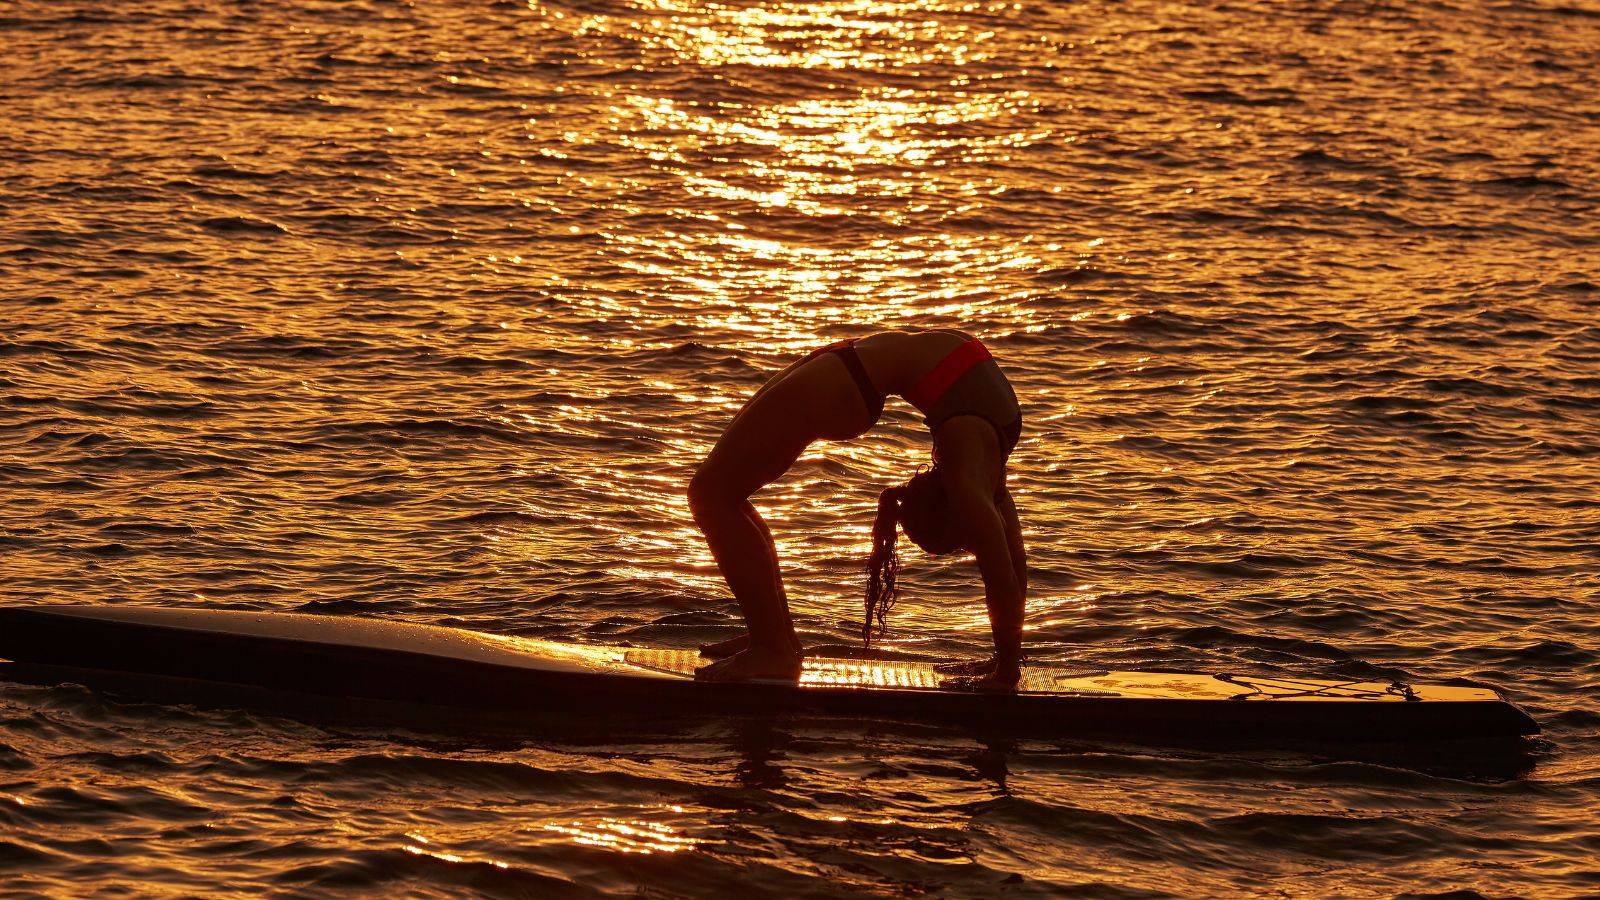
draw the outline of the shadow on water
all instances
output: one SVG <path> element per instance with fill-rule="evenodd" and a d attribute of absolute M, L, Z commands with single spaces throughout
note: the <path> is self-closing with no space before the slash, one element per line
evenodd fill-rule
<path fill-rule="evenodd" d="M 729 743 L 737 758 L 733 773 L 734 780 L 742 787 L 773 790 L 785 788 L 789 780 L 783 767 L 786 751 L 794 742 L 794 735 L 778 719 L 763 716 L 731 719 L 727 725 L 731 733 Z"/>

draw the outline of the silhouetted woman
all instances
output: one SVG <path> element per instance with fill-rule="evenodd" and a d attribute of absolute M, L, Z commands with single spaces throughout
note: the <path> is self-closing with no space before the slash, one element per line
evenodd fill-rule
<path fill-rule="evenodd" d="M 1006 462 L 1021 433 L 1020 407 L 1009 383 L 980 340 L 958 331 L 884 332 L 821 347 L 770 379 L 741 409 L 692 478 L 689 490 L 690 507 L 746 620 L 748 635 L 702 649 L 710 656 L 733 654 L 701 668 L 696 676 L 705 680 L 796 679 L 804 652 L 793 626 L 771 534 L 748 498 L 786 472 L 809 444 L 817 440 L 850 440 L 868 431 L 880 417 L 887 394 L 901 395 L 924 414 L 933 445 L 933 468 L 881 493 L 873 531 L 863 636 L 869 643 L 874 625 L 881 635 L 886 611 L 895 603 L 898 560 L 895 550 L 897 524 L 920 547 L 931 554 L 971 551 L 981 572 L 995 647 L 995 658 L 970 670 L 978 689 L 1011 690 L 1017 683 L 1026 581 L 1025 553 L 1015 507 L 1006 487 Z"/>

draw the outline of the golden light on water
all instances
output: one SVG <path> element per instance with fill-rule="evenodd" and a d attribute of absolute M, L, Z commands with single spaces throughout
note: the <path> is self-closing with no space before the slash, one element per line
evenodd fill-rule
<path fill-rule="evenodd" d="M 576 32 L 623 36 L 689 64 L 708 67 L 739 65 L 824 70 L 865 69 L 874 71 L 913 66 L 933 58 L 959 64 L 988 58 L 982 46 L 994 33 L 928 16 L 926 4 L 865 0 L 808 4 L 781 3 L 755 7 L 716 3 L 700 4 L 669 0 L 633 0 L 628 5 L 637 13 L 629 16 L 577 15 Z M 952 11 L 986 9 L 999 12 L 1020 7 L 1003 3 L 957 4 Z M 529 8 L 559 19 L 572 14 L 532 1 Z"/>
<path fill-rule="evenodd" d="M 536 843 L 546 836 L 555 837 L 572 845 L 630 855 L 673 854 L 720 842 L 716 840 L 692 836 L 679 826 L 662 821 L 658 817 L 691 817 L 689 808 L 674 803 L 642 808 L 634 815 L 597 815 L 551 821 L 521 829 L 525 839 Z M 408 843 L 401 844 L 400 849 L 408 853 L 448 863 L 480 863 L 504 869 L 516 867 L 514 863 L 452 845 L 481 843 L 493 833 L 480 830 L 466 831 L 458 835 L 431 835 L 416 831 L 405 833 Z M 658 818 L 645 818 L 647 814 Z"/>
<path fill-rule="evenodd" d="M 662 823 L 633 818 L 600 817 L 561 823 L 548 823 L 542 826 L 544 830 L 566 836 L 573 844 L 628 854 L 680 853 L 703 844 L 704 840 L 685 835 L 681 830 Z"/>
<path fill-rule="evenodd" d="M 529 894 L 567 877 L 577 890 L 691 893 L 718 880 L 760 892 L 992 893 L 1317 891 L 1364 896 L 1473 891 L 1538 896 L 1591 889 L 1592 639 L 1594 276 L 1589 258 L 1597 170 L 1586 123 L 1597 21 L 1582 4 L 1024 4 L 964 0 L 630 0 L 333 4 L 286 27 L 277 4 L 155 0 L 123 8 L 24 0 L 3 33 L 21 48 L 1 103 L 12 131 L 0 258 L 12 305 L 0 348 L 6 604 L 58 601 L 318 610 L 643 648 L 731 638 L 741 620 L 685 502 L 689 476 L 760 381 L 822 343 L 883 328 L 966 328 L 990 341 L 1023 401 L 1026 426 L 1011 469 L 1032 567 L 1026 645 L 1030 663 L 1160 671 L 1268 669 L 1484 680 L 1518 694 L 1548 726 L 1533 776 L 1321 760 L 1071 742 L 1017 744 L 917 725 L 754 716 L 638 727 L 598 714 L 532 723 L 525 743 L 308 726 L 290 718 L 90 699 L 86 688 L 6 688 L 9 851 L 37 893 L 398 890 Z M 926 428 L 896 397 L 876 430 L 848 443 L 820 442 L 752 502 L 771 524 L 795 617 L 808 647 L 855 645 L 875 494 L 929 461 Z M 982 583 L 965 559 L 927 557 L 904 543 L 903 595 L 881 645 L 927 661 L 989 652 Z M 937 687 L 920 671 L 847 660 L 805 668 L 806 685 Z"/>
<path fill-rule="evenodd" d="M 937 321 L 962 324 L 982 320 L 1023 332 L 1036 327 L 1015 275 L 1042 267 L 1061 247 L 1030 233 L 972 224 L 990 214 L 991 201 L 1019 185 L 993 174 L 1072 124 L 1046 116 L 1031 91 L 1014 86 L 1016 72 L 987 69 L 996 35 L 981 16 L 1011 11 L 1009 4 L 961 4 L 933 11 L 920 4 L 857 2 L 747 6 L 639 1 L 622 13 L 581 14 L 533 3 L 534 11 L 563 20 L 587 39 L 622 41 L 638 48 L 650 71 L 724 72 L 731 88 L 749 67 L 813 73 L 824 95 L 759 97 L 734 89 L 722 97 L 683 92 L 650 78 L 589 85 L 596 120 L 539 149 L 556 159 L 630 156 L 651 173 L 570 172 L 569 177 L 590 187 L 613 187 L 616 212 L 670 217 L 661 228 L 603 228 L 599 253 L 656 300 L 647 304 L 620 303 L 606 292 L 560 290 L 562 297 L 595 320 L 686 325 L 737 351 L 758 354 L 770 372 L 839 334 Z M 758 498 L 785 559 L 803 567 L 855 558 L 866 545 L 870 512 L 859 499 L 793 475 Z M 682 476 L 663 486 L 665 498 L 639 495 L 635 502 L 670 508 L 675 527 L 638 542 L 627 527 L 603 528 L 635 555 L 612 574 L 698 593 L 721 593 L 716 570 L 681 498 L 681 483 L 708 448 L 715 431 L 695 440 L 670 439 Z M 875 436 L 853 444 L 816 444 L 804 457 L 815 464 L 835 460 L 897 480 L 908 474 L 904 448 Z M 724 425 L 754 387 L 738 383 L 707 389 L 661 378 L 658 386 L 714 429 Z M 864 72 L 913 74 L 933 64 L 953 73 L 941 84 L 873 85 L 850 74 Z M 820 535 L 789 519 L 800 512 L 849 524 Z M 853 612 L 856 600 L 799 591 L 799 604 L 844 604 Z M 822 239 L 843 229 L 864 230 L 861 240 Z M 1044 179 L 1032 189 L 1058 193 L 1061 187 Z M 628 488 L 595 480 L 595 492 Z M 1093 241 L 1079 259 L 1091 260 Z"/>
<path fill-rule="evenodd" d="M 635 212 L 671 207 L 674 223 L 655 229 L 607 228 L 602 235 L 606 260 L 660 297 L 657 303 L 619 308 L 606 295 L 583 291 L 568 297 L 595 318 L 684 323 L 698 333 L 719 335 L 720 345 L 764 356 L 770 372 L 838 334 L 935 321 L 1001 321 L 1020 331 L 1033 326 L 1012 275 L 1044 265 L 1045 243 L 1001 229 L 971 227 L 969 220 L 986 215 L 991 199 L 1011 189 L 991 173 L 1062 126 L 1043 123 L 1037 101 L 1027 90 L 989 85 L 993 72 L 958 76 L 937 88 L 851 84 L 842 72 L 913 72 L 929 64 L 964 66 L 988 59 L 993 32 L 912 4 L 857 2 L 739 6 L 640 1 L 626 15 L 580 15 L 580 33 L 632 42 L 667 70 L 676 65 L 735 75 L 744 66 L 809 71 L 828 84 L 827 96 L 708 99 L 669 90 L 599 89 L 605 104 L 593 128 L 565 132 L 559 158 L 579 158 L 622 150 L 653 169 L 648 195 L 636 176 L 617 177 L 617 209 Z M 861 552 L 867 540 L 869 515 L 856 499 L 792 480 L 765 491 L 758 503 L 773 524 L 783 558 L 805 565 Z M 684 527 L 654 536 L 616 575 L 700 592 L 720 590 L 715 568 L 673 484 L 666 501 Z M 839 460 L 897 479 L 906 475 L 904 452 L 875 439 L 848 444 L 818 444 L 806 452 L 807 461 Z M 731 384 L 711 394 L 666 381 L 660 385 L 719 429 L 754 388 Z M 798 509 L 853 524 L 819 535 L 795 533 L 787 519 Z M 878 233 L 859 241 L 817 240 L 812 234 L 862 226 Z M 710 446 L 702 438 L 683 447 L 685 475 Z M 953 11 L 1007 10 L 1008 4 L 969 4 Z M 673 553 L 662 553 L 661 539 L 673 541 Z M 549 16 L 573 14 L 534 5 Z M 636 545 L 622 528 L 615 540 Z"/>
<path fill-rule="evenodd" d="M 986 198 L 1007 189 L 971 164 L 1001 162 L 1051 133 L 1048 128 L 1017 129 L 1035 105 L 1027 90 L 984 90 L 980 79 L 937 90 L 836 85 L 828 98 L 710 101 L 653 93 L 614 93 L 603 121 L 592 131 L 565 134 L 576 155 L 618 146 L 646 160 L 681 191 L 680 220 L 685 227 L 606 233 L 607 252 L 618 267 L 662 284 L 670 301 L 660 315 L 682 317 L 709 331 L 749 335 L 750 345 L 790 352 L 815 346 L 829 326 L 867 327 L 930 316 L 970 319 L 977 305 L 994 315 L 1007 299 L 985 291 L 971 274 L 1039 264 L 1026 242 L 1005 236 L 936 230 L 943 219 L 982 213 Z M 634 4 L 632 15 L 582 17 L 582 31 L 625 38 L 664 55 L 664 63 L 710 67 L 779 66 L 823 73 L 834 67 L 883 71 L 980 60 L 992 32 L 933 17 L 917 4 L 829 3 L 753 8 L 663 2 Z M 915 234 L 827 247 L 795 237 L 807 217 L 831 224 L 866 217 L 892 229 L 916 221 Z M 735 163 L 715 168 L 734 174 L 708 175 L 704 162 L 713 158 Z M 659 206 L 659 184 L 648 202 Z"/>
<path fill-rule="evenodd" d="M 400 845 L 401 850 L 414 856 L 427 857 L 441 862 L 454 864 L 479 863 L 505 870 L 511 869 L 511 864 L 499 859 L 465 855 L 431 847 L 432 842 L 428 837 L 415 833 L 409 833 L 405 836 L 414 843 Z"/>

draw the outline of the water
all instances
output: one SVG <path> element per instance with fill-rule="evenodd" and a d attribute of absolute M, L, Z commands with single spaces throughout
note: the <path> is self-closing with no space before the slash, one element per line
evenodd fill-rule
<path fill-rule="evenodd" d="M 13 893 L 707 894 L 1348 895 L 1451 891 L 1558 896 L 1600 891 L 1600 713 L 1600 558 L 1599 97 L 1593 89 L 1600 9 L 1583 1 L 1265 4 L 884 2 L 255 3 L 161 0 L 123 6 L 24 0 L 1 9 L 0 155 L 0 602 L 107 602 L 327 611 L 578 640 L 686 646 L 736 633 L 738 620 L 686 510 L 684 483 L 739 403 L 770 373 L 821 342 L 884 327 L 962 327 L 983 335 L 1014 379 L 1028 422 L 1012 471 L 1033 565 L 1028 647 L 1034 658 L 1090 665 L 1468 680 L 1501 686 L 1547 729 L 1509 762 L 1431 750 L 1377 756 L 1333 748 L 1179 749 L 1071 741 L 1019 741 L 904 725 L 818 720 L 570 721 L 499 737 L 130 702 L 71 687 L 0 686 L 0 866 Z M 874 494 L 926 459 L 926 435 L 900 402 L 858 443 L 817 446 L 757 503 L 773 522 L 802 633 L 813 645 L 853 640 Z M 987 648 L 978 583 L 968 564 L 911 555 L 889 645 L 907 654 L 975 657 Z"/>

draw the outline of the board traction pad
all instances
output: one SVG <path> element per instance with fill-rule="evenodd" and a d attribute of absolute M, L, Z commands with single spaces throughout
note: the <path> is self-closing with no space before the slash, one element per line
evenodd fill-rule
<path fill-rule="evenodd" d="M 1489 700 L 1498 698 L 1492 691 L 1429 685 L 1415 689 L 1399 683 L 1315 680 L 1288 676 L 1215 675 L 1200 673 L 1121 672 L 1024 665 L 1018 687 L 1018 693 L 1065 697 L 1098 697 L 1232 700 L 1251 701 L 1296 700 L 1405 702 L 1419 700 Z M 960 687 L 944 688 L 945 682 L 954 676 L 936 671 L 932 662 L 860 660 L 809 657 L 804 660 L 798 687 L 940 691 L 966 691 Z M 630 666 L 691 679 L 696 669 L 710 661 L 694 650 L 631 648 L 622 652 L 622 661 Z"/>
<path fill-rule="evenodd" d="M 807 657 L 804 661 L 799 683 L 801 687 L 844 687 L 913 690 L 939 690 L 950 675 L 936 671 L 933 664 L 924 662 L 861 660 Z M 646 649 L 628 649 L 623 658 L 628 664 L 664 673 L 692 677 L 696 669 L 712 661 L 692 650 Z M 1087 690 L 1079 686 L 1064 687 L 1061 682 L 1106 674 L 1104 670 L 1056 671 L 1024 668 L 1018 691 L 1060 694 L 1116 696 L 1115 692 Z"/>

